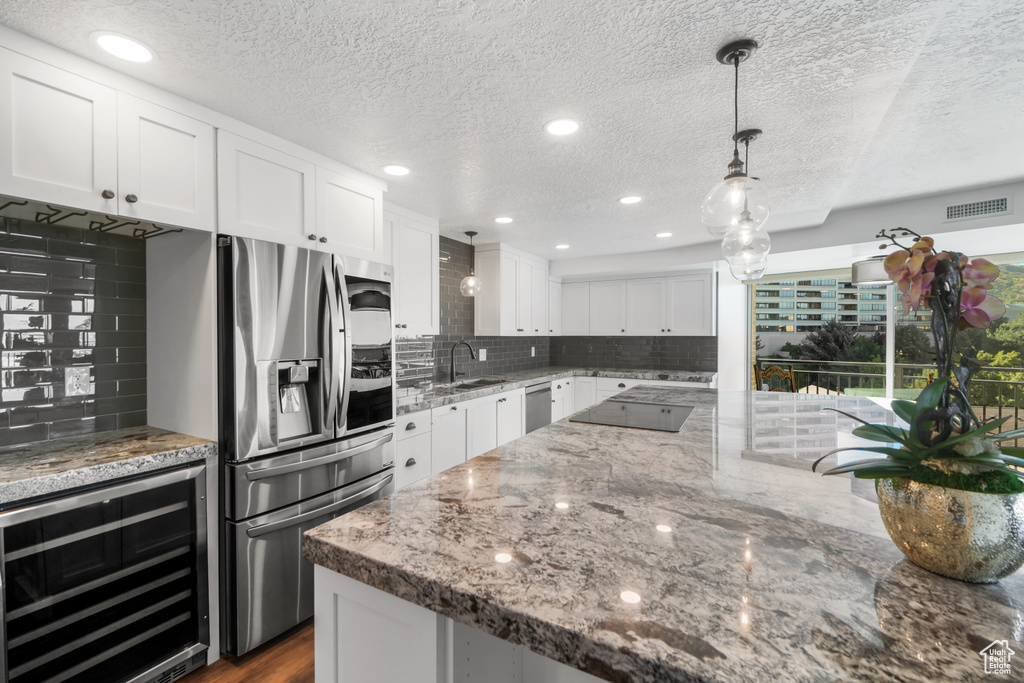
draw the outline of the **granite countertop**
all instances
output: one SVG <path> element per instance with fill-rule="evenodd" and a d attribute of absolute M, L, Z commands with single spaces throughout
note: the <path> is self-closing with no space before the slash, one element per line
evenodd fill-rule
<path fill-rule="evenodd" d="M 804 445 L 828 449 L 853 442 L 854 421 L 822 408 L 840 408 L 872 420 L 888 414 L 866 398 L 645 387 L 620 394 L 619 399 L 697 406 L 679 434 L 574 423 L 562 420 L 306 533 L 305 553 L 314 562 L 396 596 L 609 681 L 987 681 L 979 651 L 995 639 L 1020 642 L 1024 613 L 1024 572 L 991 586 L 970 585 L 934 575 L 907 562 L 883 529 L 869 483 L 846 476 L 823 478 L 798 468 L 743 457 L 763 444 L 782 454 L 787 443 L 794 458 L 811 458 Z M 620 598 L 626 590 L 640 596 L 635 605 Z M 499 552 L 513 557 L 507 564 L 495 561 Z"/>
<path fill-rule="evenodd" d="M 217 454 L 217 443 L 207 440 L 152 427 L 135 427 L 24 445 L 0 448 L 0 509 L 9 508 L 29 500 L 85 486 L 100 484 L 146 472 L 155 471 L 203 460 Z"/>
<path fill-rule="evenodd" d="M 708 384 L 715 380 L 717 373 L 711 372 L 680 370 L 601 369 L 578 367 L 550 366 L 529 370 L 504 373 L 497 376 L 508 381 L 499 384 L 470 390 L 456 389 L 450 384 L 436 384 L 425 387 L 399 388 L 397 403 L 397 414 L 401 415 L 517 389 L 539 380 L 553 380 L 567 377 L 580 376 L 688 382 Z"/>

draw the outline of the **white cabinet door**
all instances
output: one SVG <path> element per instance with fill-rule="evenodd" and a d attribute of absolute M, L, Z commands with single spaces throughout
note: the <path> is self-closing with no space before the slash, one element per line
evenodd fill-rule
<path fill-rule="evenodd" d="M 467 406 L 468 414 L 468 437 L 469 441 L 468 452 L 469 459 L 478 456 L 497 447 L 497 396 L 488 396 L 468 402 Z"/>
<path fill-rule="evenodd" d="M 316 167 L 316 230 L 319 250 L 380 262 L 386 262 L 381 191 L 361 184 L 333 171 Z"/>
<path fill-rule="evenodd" d="M 627 281 L 627 322 L 626 326 L 627 334 L 633 336 L 652 336 L 664 334 L 666 330 L 666 278 L 646 278 Z"/>
<path fill-rule="evenodd" d="M 590 282 L 590 336 L 624 336 L 626 332 L 626 280 Z"/>
<path fill-rule="evenodd" d="M 217 136 L 218 196 L 219 232 L 313 249 L 316 243 L 315 224 L 315 166 L 309 162 L 219 129 Z"/>
<path fill-rule="evenodd" d="M 116 94 L 114 90 L 29 58 L 0 48 L 0 194 L 8 195 L 112 214 L 117 214 L 117 127 Z"/>
<path fill-rule="evenodd" d="M 497 446 L 503 445 L 523 436 L 525 424 L 525 390 L 522 389 L 501 394 L 497 401 Z"/>
<path fill-rule="evenodd" d="M 573 390 L 574 396 L 574 411 L 584 410 L 597 403 L 597 397 L 596 378 L 592 377 L 575 377 Z"/>
<path fill-rule="evenodd" d="M 561 408 L 563 417 L 571 415 L 574 411 L 574 385 L 575 379 L 571 377 L 567 378 L 557 379 L 552 381 L 552 394 L 561 394 Z"/>
<path fill-rule="evenodd" d="M 519 304 L 522 274 L 520 270 L 520 259 L 517 255 L 501 252 L 499 269 L 500 273 L 499 309 L 500 329 L 500 336 L 512 336 L 521 335 L 523 327 L 520 323 L 522 313 Z M 527 279 L 526 287 L 530 287 Z"/>
<path fill-rule="evenodd" d="M 393 226 L 393 244 L 395 281 L 393 321 L 398 328 L 397 334 L 403 336 L 434 335 L 440 332 L 440 324 L 438 231 L 436 227 L 399 215 L 389 213 Z"/>
<path fill-rule="evenodd" d="M 703 274 L 674 276 L 667 278 L 667 318 L 666 325 L 667 333 L 676 336 L 714 336 L 716 332 L 716 322 L 714 274 Z"/>
<path fill-rule="evenodd" d="M 561 336 L 561 283 L 553 280 L 549 280 L 548 285 L 548 334 L 551 336 Z"/>
<path fill-rule="evenodd" d="M 448 406 L 443 406 L 432 410 L 431 451 L 431 474 L 434 475 L 461 463 L 467 459 L 467 444 L 468 426 L 466 404 L 455 404 Z"/>
<path fill-rule="evenodd" d="M 548 281 L 548 272 L 546 267 L 540 264 L 530 264 L 530 269 L 532 281 L 531 292 L 532 298 L 531 319 L 527 328 L 529 334 L 536 336 L 548 336 L 547 313 L 548 295 L 547 291 Z"/>
<path fill-rule="evenodd" d="M 590 336 L 590 282 L 580 283 L 563 283 L 561 287 L 561 334 L 567 336 Z"/>
<path fill-rule="evenodd" d="M 555 392 L 553 386 L 551 395 L 552 399 L 551 414 L 551 421 L 554 422 L 560 420 L 566 416 L 565 407 L 565 403 L 566 393 L 565 389 Z"/>
<path fill-rule="evenodd" d="M 401 440 L 396 443 L 396 465 L 395 469 L 396 483 L 396 489 L 401 489 L 431 475 L 431 457 L 432 445 L 430 432 L 427 432 Z"/>
<path fill-rule="evenodd" d="M 481 283 L 480 290 L 474 298 L 474 332 L 476 336 L 498 336 L 506 333 L 502 324 L 514 330 L 514 305 L 509 321 L 503 323 L 503 305 L 506 301 L 505 289 L 514 297 L 515 291 L 515 270 L 511 274 L 511 282 L 506 282 L 501 267 L 501 255 L 498 250 L 492 251 L 479 251 L 475 253 L 474 270 Z"/>
<path fill-rule="evenodd" d="M 215 133 L 211 125 L 119 92 L 118 99 L 118 211 L 122 216 L 213 232 L 216 228 L 215 167 Z"/>
<path fill-rule="evenodd" d="M 524 259 L 517 257 L 518 261 L 517 291 L 516 298 L 516 329 L 521 336 L 533 336 L 533 311 L 534 303 L 533 288 L 534 284 L 533 271 L 533 264 Z"/>

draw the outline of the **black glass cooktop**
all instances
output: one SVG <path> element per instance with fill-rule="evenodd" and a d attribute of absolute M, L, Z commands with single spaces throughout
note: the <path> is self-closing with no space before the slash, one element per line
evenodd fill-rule
<path fill-rule="evenodd" d="M 675 432 L 679 431 L 693 410 L 694 406 L 669 406 L 661 404 L 626 402 L 608 400 L 591 407 L 570 418 L 570 422 L 575 422 Z"/>

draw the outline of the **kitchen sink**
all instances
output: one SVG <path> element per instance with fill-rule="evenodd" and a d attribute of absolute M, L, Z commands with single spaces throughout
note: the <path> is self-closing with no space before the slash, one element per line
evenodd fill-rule
<path fill-rule="evenodd" d="M 508 381 L 502 378 L 482 378 L 479 379 L 462 382 L 456 385 L 455 388 L 460 389 L 470 389 L 486 387 L 504 383 Z"/>

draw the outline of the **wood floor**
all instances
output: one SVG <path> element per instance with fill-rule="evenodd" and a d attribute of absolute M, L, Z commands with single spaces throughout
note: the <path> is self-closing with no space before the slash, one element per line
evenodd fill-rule
<path fill-rule="evenodd" d="M 314 640 L 313 619 L 293 630 L 239 658 L 223 656 L 220 660 L 181 679 L 179 683 L 314 683 Z"/>

